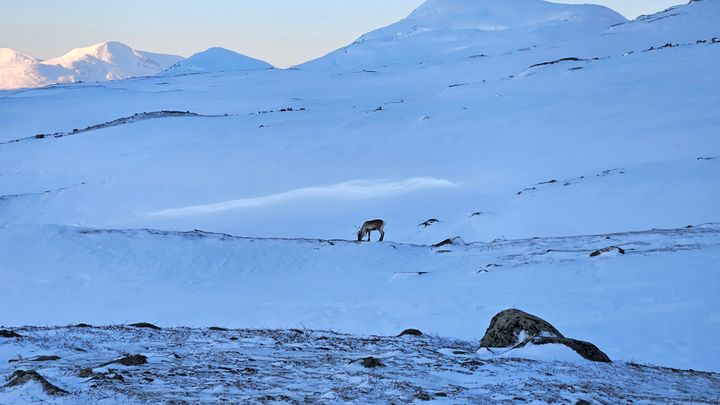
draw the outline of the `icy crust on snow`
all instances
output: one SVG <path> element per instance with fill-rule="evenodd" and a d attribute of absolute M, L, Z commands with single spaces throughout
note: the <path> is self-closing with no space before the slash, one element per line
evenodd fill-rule
<path fill-rule="evenodd" d="M 269 69 L 273 66 L 263 61 L 253 58 L 219 47 L 215 47 L 195 54 L 186 59 L 176 63 L 159 74 L 162 76 L 172 76 L 189 74 L 212 73 L 240 70 L 254 70 Z"/>
<path fill-rule="evenodd" d="M 595 403 L 716 403 L 720 385 L 720 374 L 665 368 L 629 363 L 600 364 L 587 362 L 541 361 L 518 359 L 482 359 L 475 353 L 477 342 L 427 336 L 419 337 L 355 336 L 327 331 L 250 329 L 222 330 L 179 328 L 152 330 L 113 325 L 109 327 L 61 327 L 47 328 L 25 327 L 16 330 L 23 338 L 0 341 L 0 375 L 5 376 L 19 369 L 35 369 L 52 383 L 67 391 L 70 395 L 51 397 L 31 385 L 0 389 L 0 403 L 39 401 L 62 404 L 81 404 L 107 401 L 129 403 L 167 402 L 304 403 L 411 403 L 431 399 L 437 403 L 574 403 L 581 399 Z M 137 366 L 101 365 L 129 354 L 142 354 L 149 362 Z M 59 360 L 33 361 L 39 355 L 59 355 Z"/>
<path fill-rule="evenodd" d="M 28 87 L 38 87 L 50 84 L 82 81 L 87 82 L 99 82 L 134 77 L 155 75 L 183 58 L 179 56 L 167 55 L 135 50 L 119 42 L 104 42 L 87 47 L 74 49 L 62 56 L 44 61 L 30 61 L 29 57 L 14 57 L 14 63 L 2 64 L 2 60 L 8 58 L 12 50 L 0 52 L 0 89 L 10 89 Z"/>

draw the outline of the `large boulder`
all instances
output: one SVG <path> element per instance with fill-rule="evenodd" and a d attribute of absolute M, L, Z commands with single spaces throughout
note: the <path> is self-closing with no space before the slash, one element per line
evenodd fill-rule
<path fill-rule="evenodd" d="M 554 344 L 561 344 L 568 347 L 587 360 L 598 362 L 611 362 L 608 356 L 592 343 L 565 337 L 553 326 L 545 320 L 517 309 L 507 309 L 494 316 L 480 344 L 481 348 L 508 348 L 512 349 L 524 347 L 529 344 L 539 345 Z"/>
<path fill-rule="evenodd" d="M 535 337 L 545 336 L 550 337 L 564 337 L 556 328 L 546 321 L 538 317 L 517 309 L 507 309 L 494 316 L 480 343 L 481 347 L 496 348 L 502 348 L 513 347 Z"/>

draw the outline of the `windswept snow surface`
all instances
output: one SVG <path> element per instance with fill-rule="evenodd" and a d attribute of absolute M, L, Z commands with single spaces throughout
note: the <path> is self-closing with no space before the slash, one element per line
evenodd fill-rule
<path fill-rule="evenodd" d="M 161 73 L 162 76 L 169 76 L 204 73 L 214 73 L 239 70 L 252 70 L 271 69 L 272 65 L 257 59 L 252 58 L 220 47 L 215 47 L 195 54 L 186 59 L 176 63 Z"/>
<path fill-rule="evenodd" d="M 683 403 L 716 404 L 720 383 L 720 374 L 672 369 L 637 364 L 546 361 L 541 362 L 521 359 L 482 359 L 475 353 L 477 342 L 426 336 L 419 337 L 355 336 L 326 331 L 300 330 L 245 330 L 177 328 L 154 330 L 118 326 L 97 328 L 85 325 L 53 328 L 24 327 L 16 330 L 23 338 L 0 341 L 0 375 L 10 374 L 17 369 L 35 369 L 51 383 L 67 391 L 68 395 L 48 396 L 36 383 L 0 390 L 0 403 L 96 404 L 101 403 L 233 403 L 406 404 L 432 400 L 437 404 L 575 403 L 580 399 L 594 403 L 678 404 Z M 129 354 L 145 356 L 148 363 L 136 365 L 102 364 L 125 357 Z M 371 356 L 383 366 L 368 368 L 363 366 L 363 360 Z"/>
<path fill-rule="evenodd" d="M 11 58 L 12 54 L 21 55 L 4 47 L 0 52 L 0 89 L 9 89 L 29 87 L 39 87 L 56 83 L 79 82 L 98 82 L 142 76 L 151 76 L 156 74 L 182 59 L 180 56 L 168 55 L 140 51 L 132 49 L 126 45 L 118 42 L 104 42 L 87 47 L 74 49 L 62 56 L 44 61 L 35 60 L 24 55 L 17 57 Z"/>
<path fill-rule="evenodd" d="M 0 255 L 3 296 L 24 306 L 0 309 L 1 323 L 48 325 L 76 322 L 104 324 L 145 320 L 174 325 L 327 328 L 360 334 L 392 334 L 408 326 L 450 337 L 478 340 L 495 312 L 513 306 L 544 317 L 569 336 L 594 342 L 612 358 L 678 367 L 720 371 L 720 354 L 714 338 L 720 333 L 717 225 L 698 225 L 719 222 L 720 179 L 720 75 L 720 1 L 698 1 L 630 22 L 602 7 L 557 5 L 534 1 L 429 2 L 396 27 L 369 34 L 362 41 L 297 69 L 219 72 L 215 74 L 141 78 L 0 92 Z M 355 226 L 372 217 L 387 220 L 385 243 L 363 244 L 316 241 L 355 238 Z M 612 245 L 637 249 L 589 259 L 590 252 Z M 455 236 L 472 243 L 468 248 L 427 246 Z M 196 229 L 251 238 L 178 232 Z M 112 231 L 133 228 L 159 231 Z"/>

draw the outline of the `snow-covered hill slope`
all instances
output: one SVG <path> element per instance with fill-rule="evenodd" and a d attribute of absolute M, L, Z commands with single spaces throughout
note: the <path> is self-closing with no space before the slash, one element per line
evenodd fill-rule
<path fill-rule="evenodd" d="M 133 77 L 155 75 L 183 58 L 183 57 L 139 51 L 132 49 L 126 45 L 118 42 L 105 42 L 83 48 L 76 48 L 62 56 L 44 61 L 38 61 L 26 56 L 20 57 L 10 57 L 17 52 L 10 50 L 4 50 L 0 55 L 0 89 L 8 89 L 45 86 L 49 84 L 75 82 L 97 82 L 122 79 Z M 9 63 L 1 63 L 7 59 Z"/>
<path fill-rule="evenodd" d="M 720 1 L 704 0 L 628 23 L 604 8 L 517 3 L 524 23 L 505 30 L 488 30 L 485 13 L 470 13 L 442 32 L 468 33 L 450 37 L 420 34 L 353 45 L 346 66 L 337 53 L 296 70 L 273 69 L 76 84 L 0 92 L 0 256 L 4 295 L 29 304 L 5 318 L 11 324 L 55 324 L 62 322 L 116 323 L 143 318 L 172 325 L 216 322 L 234 326 L 295 326 L 298 318 L 314 326 L 361 333 L 395 333 L 398 327 L 415 326 L 446 336 L 473 338 L 493 313 L 513 305 L 567 326 L 568 334 L 595 342 L 615 358 L 701 369 L 716 369 L 719 356 L 712 337 L 719 333 L 715 237 L 701 241 L 681 230 L 688 225 L 719 222 L 720 122 L 715 106 L 720 105 L 720 34 Z M 589 262 L 588 252 L 606 243 L 576 246 L 583 238 L 553 243 L 533 237 L 614 234 L 655 228 L 677 229 L 636 243 L 637 253 Z M 350 239 L 362 221 L 376 217 L 387 220 L 385 244 L 366 244 L 247 240 L 229 242 L 172 233 L 194 229 L 252 237 Z M 423 245 L 454 237 L 488 243 L 485 248 L 440 253 Z M 77 232 L 81 229 L 150 228 L 158 232 Z M 438 4 L 429 2 L 414 18 L 433 21 Z M 481 1 L 505 24 L 513 24 L 496 3 Z M 517 240 L 518 250 L 497 247 L 502 240 Z M 464 0 L 441 2 L 463 12 Z M 420 270 L 430 273 L 419 277 L 402 275 Z M 610 235 L 607 245 L 627 242 Z"/>
<path fill-rule="evenodd" d="M 717 288 L 720 283 L 720 269 L 714 265 L 720 255 L 720 227 L 717 223 L 690 228 L 586 236 L 496 241 L 466 245 L 460 241 L 438 247 L 393 243 L 357 243 L 343 240 L 263 239 L 199 232 L 172 232 L 153 230 L 110 230 L 45 226 L 10 226 L 0 229 L 4 270 L 0 293 L 8 302 L 23 302 L 19 308 L 3 311 L 2 322 L 11 325 L 115 324 L 148 321 L 163 325 L 331 329 L 351 333 L 393 335 L 407 328 L 418 328 L 424 332 L 472 340 L 481 338 L 490 319 L 501 310 L 515 306 L 543 316 L 568 335 L 596 343 L 611 359 L 659 364 L 673 367 L 720 371 L 720 351 L 715 338 L 720 331 Z M 621 247 L 625 255 L 615 250 L 590 258 L 592 252 L 611 246 Z"/>
<path fill-rule="evenodd" d="M 171 76 L 202 73 L 212 73 L 241 70 L 259 70 L 272 68 L 273 66 L 263 61 L 256 59 L 219 47 L 215 47 L 195 54 L 186 59 L 176 63 L 161 73 L 162 76 Z"/>
<path fill-rule="evenodd" d="M 28 65 L 39 62 L 39 60 L 30 56 L 20 53 L 12 49 L 8 48 L 0 48 L 0 68 L 10 67 L 17 66 Z"/>
<path fill-rule="evenodd" d="M 621 15 L 604 7 L 592 5 L 574 5 L 550 3 L 540 0 L 515 0 L 510 2 L 503 0 L 428 0 L 404 20 L 364 35 L 350 45 L 314 61 L 303 64 L 300 68 L 323 68 L 327 67 L 375 69 L 394 64 L 419 64 L 434 63 L 454 59 L 507 53 L 571 41 L 577 41 L 597 34 L 611 26 L 626 21 Z"/>

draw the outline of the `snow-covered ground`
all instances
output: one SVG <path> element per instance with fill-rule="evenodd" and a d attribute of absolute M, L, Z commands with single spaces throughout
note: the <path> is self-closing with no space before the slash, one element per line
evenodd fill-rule
<path fill-rule="evenodd" d="M 154 330 L 129 327 L 64 327 L 60 328 L 24 328 L 17 331 L 24 337 L 0 345 L 0 374 L 9 374 L 18 369 L 35 369 L 51 383 L 70 393 L 54 397 L 46 395 L 37 383 L 0 390 L 0 403 L 36 402 L 65 404 L 132 403 L 279 403 L 290 404 L 313 403 L 413 403 L 428 401 L 439 404 L 476 403 L 510 404 L 519 403 L 575 403 L 580 400 L 603 404 L 629 403 L 642 404 L 717 404 L 720 387 L 720 374 L 663 368 L 630 363 L 550 362 L 519 359 L 481 360 L 476 353 L 478 343 L 430 336 L 414 337 L 354 336 L 325 331 L 296 330 L 217 330 L 181 328 Z M 147 363 L 134 365 L 103 364 L 129 356 L 144 356 Z"/>
<path fill-rule="evenodd" d="M 123 231 L 50 226 L 11 225 L 0 230 L 6 272 L 0 293 L 9 302 L 23 302 L 17 309 L 5 308 L 2 318 L 6 325 L 58 325 L 74 323 L 115 324 L 148 321 L 164 326 L 207 326 L 330 329 L 353 333 L 394 334 L 410 326 L 432 334 L 479 340 L 493 315 L 513 306 L 543 317 L 569 336 L 593 342 L 613 359 L 658 364 L 672 367 L 719 371 L 720 350 L 715 339 L 720 330 L 717 289 L 720 284 L 720 269 L 716 264 L 720 251 L 720 224 L 689 228 L 590 236 L 503 240 L 465 245 L 460 242 L 438 247 L 393 243 L 361 243 L 338 240 L 299 240 L 244 238 L 221 234 L 145 230 Z M 613 252 L 590 258 L 592 252 L 609 246 L 622 247 L 624 255 Z"/>
<path fill-rule="evenodd" d="M 95 83 L 68 84 L 0 92 L 0 277 L 0 293 L 13 305 L 0 308 L 0 323 L 8 325 L 115 324 L 144 320 L 167 326 L 306 327 L 359 334 L 393 334 L 409 326 L 450 338 L 479 339 L 494 313 L 513 306 L 546 318 L 570 336 L 594 342 L 613 359 L 720 372 L 720 352 L 715 341 L 720 329 L 720 226 L 720 114 L 720 1 L 697 1 L 630 22 L 602 7 L 553 5 L 536 0 L 508 1 L 432 0 L 398 24 L 368 34 L 346 48 L 293 69 L 240 70 Z M 354 244 L 355 226 L 372 217 L 387 220 L 385 243 Z M 610 253 L 590 258 L 590 252 L 610 246 L 621 246 L 627 254 Z M 468 243 L 433 248 L 429 245 L 457 236 Z"/>

